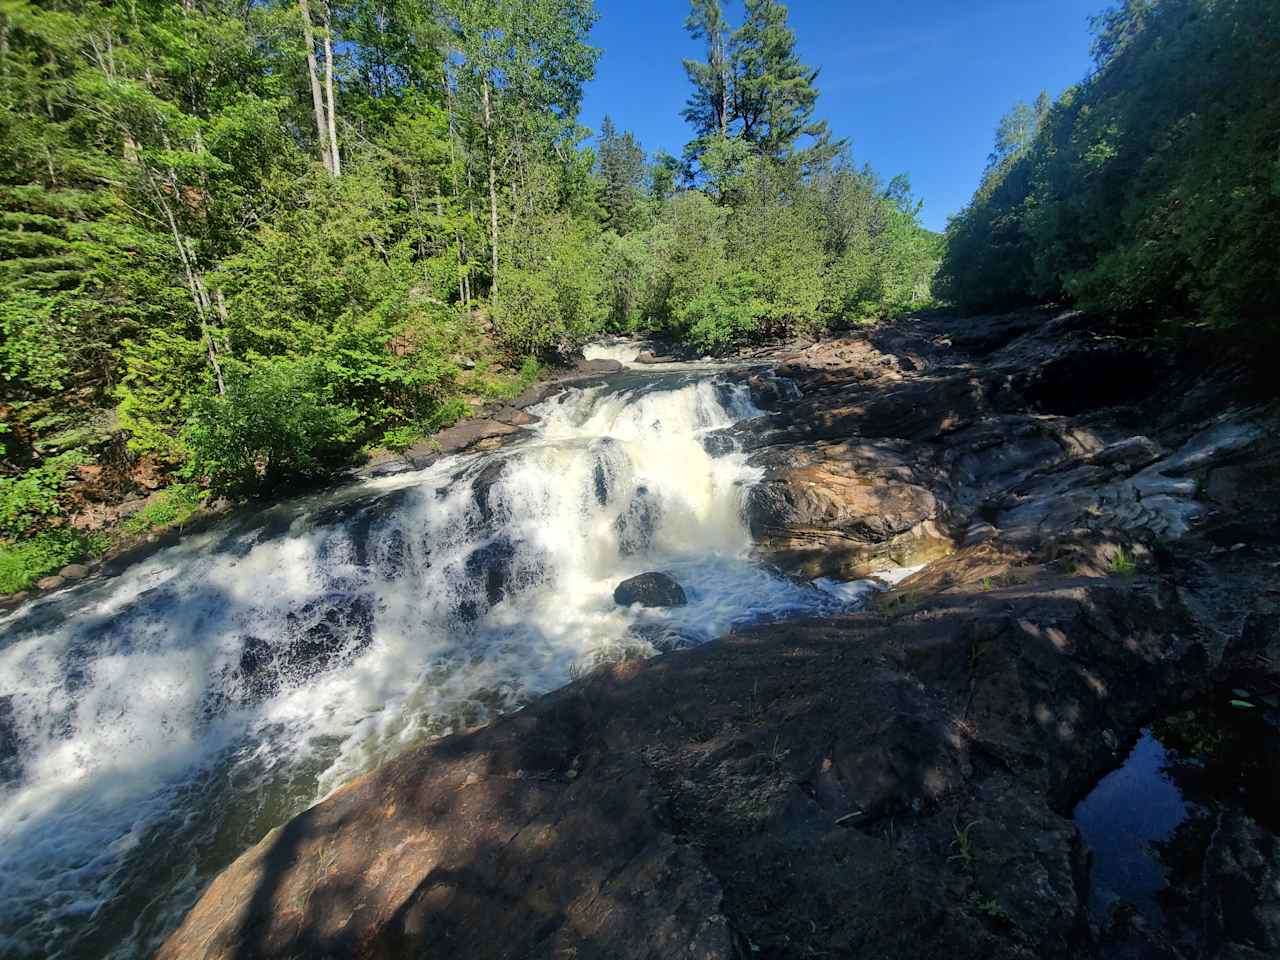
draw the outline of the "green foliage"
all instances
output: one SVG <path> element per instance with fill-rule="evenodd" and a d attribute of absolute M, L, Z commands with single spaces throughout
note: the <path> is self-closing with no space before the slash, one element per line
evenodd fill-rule
<path fill-rule="evenodd" d="M 750 0 L 736 28 L 724 21 L 718 0 L 695 0 L 691 27 L 708 45 L 707 63 L 691 65 L 692 168 L 662 152 L 650 164 L 635 137 L 606 122 L 592 151 L 576 114 L 600 52 L 586 42 L 597 12 L 590 0 L 442 0 L 438 3 L 240 4 L 222 0 L 147 0 L 115 5 L 88 0 L 4 0 L 0 7 L 0 482 L 4 537 L 31 537 L 59 526 L 62 453 L 124 440 L 129 455 L 191 481 L 207 476 L 216 491 L 256 494 L 321 473 L 373 443 L 400 448 L 467 413 L 463 392 L 496 399 L 513 397 L 537 376 L 539 359 L 567 356 L 603 329 L 661 332 L 715 350 L 749 338 L 808 334 L 857 314 L 878 316 L 919 304 L 929 277 L 928 236 L 898 196 L 866 174 L 865 199 L 878 214 L 838 227 L 825 183 L 850 182 L 816 110 L 816 73 L 800 63 L 785 8 L 774 0 Z M 196 502 L 189 483 L 131 521 L 131 529 L 180 522 Z"/>
<path fill-rule="evenodd" d="M 397 453 L 402 452 L 424 438 L 439 430 L 450 426 L 469 415 L 471 409 L 463 398 L 455 396 L 443 402 L 425 419 L 391 428 L 384 432 L 379 442 L 380 446 Z M 513 396 L 517 390 L 508 395 Z"/>
<path fill-rule="evenodd" d="M 201 342 L 179 331 L 159 327 L 149 331 L 143 339 L 125 341 L 121 347 L 123 374 L 117 390 L 119 422 L 128 435 L 128 447 L 132 453 L 155 453 L 170 461 L 179 462 L 188 454 L 181 440 L 180 431 L 190 413 L 193 403 L 212 389 L 213 373 L 206 363 L 205 350 Z"/>
<path fill-rule="evenodd" d="M 631 132 L 618 133 L 607 114 L 602 121 L 600 136 L 599 166 L 603 184 L 601 201 L 606 213 L 607 227 L 622 235 L 635 228 L 644 215 L 643 199 L 646 174 L 645 154 Z"/>
<path fill-rule="evenodd" d="M 349 460 L 358 446 L 356 428 L 358 412 L 335 401 L 335 387 L 320 361 L 271 358 L 248 364 L 233 362 L 227 369 L 226 396 L 202 398 L 196 405 L 183 437 L 192 452 L 194 471 L 209 477 L 212 490 L 237 494 L 263 494 L 283 483 L 313 478 Z"/>
<path fill-rule="evenodd" d="M 705 61 L 684 60 L 684 69 L 694 89 L 682 114 L 696 133 L 684 152 L 687 163 L 713 179 L 733 159 L 725 156 L 725 144 L 741 144 L 747 154 L 777 160 L 796 157 L 811 163 L 827 162 L 844 144 L 831 142 L 826 122 L 813 119 L 818 97 L 816 82 L 818 71 L 803 65 L 795 51 L 796 38 L 788 23 L 787 7 L 776 0 L 746 0 L 742 25 L 733 30 L 724 16 L 721 0 L 691 0 L 691 11 L 685 25 L 693 38 L 705 44 Z"/>
<path fill-rule="evenodd" d="M 150 503 L 135 514 L 126 519 L 123 526 L 127 532 L 136 534 L 160 528 L 180 526 L 198 512 L 202 503 L 202 490 L 196 483 L 176 483 L 164 490 Z"/>
<path fill-rule="evenodd" d="M 522 391 L 532 385 L 538 379 L 542 372 L 542 366 L 534 356 L 528 356 L 522 361 L 521 366 L 518 372 L 518 385 Z"/>
<path fill-rule="evenodd" d="M 414 424 L 407 424 L 391 428 L 386 431 L 381 438 L 380 445 L 386 449 L 396 453 L 400 453 L 406 450 L 425 435 L 422 428 Z"/>
<path fill-rule="evenodd" d="M 811 336 L 831 325 L 881 318 L 931 303 L 931 280 L 941 254 L 941 238 L 921 228 L 907 186 L 899 181 L 887 189 L 870 171 L 854 172 L 843 162 L 825 165 L 807 176 L 800 164 L 774 161 L 739 152 L 722 167 L 718 158 L 732 155 L 714 145 L 702 157 L 720 203 L 707 193 L 684 190 L 659 205 L 653 227 L 609 241 L 605 255 L 610 327 L 617 330 L 648 330 L 686 339 L 701 349 L 718 350 L 745 339 L 781 336 Z"/>
<path fill-rule="evenodd" d="M 10 536 L 21 535 L 56 513 L 63 483 L 74 469 L 89 460 L 81 450 L 72 450 L 48 459 L 17 476 L 0 477 L 0 534 Z"/>
<path fill-rule="evenodd" d="M 1280 210 L 1280 155 L 1274 118 L 1275 91 L 1280 88 L 1280 23 L 1270 4 L 1256 0 L 1128 0 L 1095 20 L 1097 71 L 1050 106 L 1019 107 L 1002 123 L 989 172 L 968 207 L 950 224 L 942 278 L 945 297 L 970 308 L 1069 298 L 1089 310 L 1132 316 L 1156 311 L 1177 321 L 1199 320 L 1221 328 L 1261 333 L 1280 330 L 1276 309 L 1280 248 L 1271 240 Z"/>
<path fill-rule="evenodd" d="M 101 535 L 93 536 L 63 528 L 40 533 L 30 538 L 16 542 L 0 540 L 0 594 L 10 593 L 26 589 L 42 577 L 55 573 L 65 566 L 101 552 L 107 544 Z"/>
<path fill-rule="evenodd" d="M 735 192 L 739 197 L 729 221 L 729 254 L 736 267 L 732 286 L 741 292 L 740 304 L 756 316 L 750 327 L 768 336 L 785 335 L 811 335 L 826 326 L 821 312 L 826 254 L 821 242 L 822 224 L 815 194 L 797 177 L 795 168 L 752 160 L 739 180 Z"/>
<path fill-rule="evenodd" d="M 359 409 L 370 427 L 397 420 L 415 420 L 430 411 L 450 390 L 457 369 L 450 358 L 457 348 L 464 328 L 461 316 L 422 287 L 423 265 L 412 245 L 396 231 L 396 202 L 377 170 L 356 160 L 339 181 L 317 172 L 283 191 L 286 202 L 273 220 L 247 239 L 241 251 L 225 261 L 218 278 L 227 291 L 230 318 L 226 328 L 230 341 L 245 355 L 311 357 L 321 363 L 337 400 Z"/>
<path fill-rule="evenodd" d="M 795 51 L 796 37 L 787 24 L 788 8 L 777 0 L 745 0 L 745 22 L 730 36 L 729 47 L 730 72 L 733 79 L 733 103 L 741 137 L 754 145 L 762 156 L 777 158 L 792 155 L 801 136 L 813 141 L 807 151 L 810 159 L 818 159 L 832 149 L 826 122 L 812 119 L 819 93 L 815 85 L 818 71 L 802 64 Z"/>
<path fill-rule="evenodd" d="M 506 260 L 512 267 L 493 315 L 497 332 L 514 354 L 526 356 L 567 355 L 603 329 L 607 309 L 604 295 L 603 248 L 598 231 L 591 225 L 560 215 L 530 221 L 522 228 L 518 241 L 510 245 Z"/>
<path fill-rule="evenodd" d="M 1137 562 L 1133 555 L 1126 551 L 1123 546 L 1119 546 L 1108 560 L 1107 569 L 1112 574 L 1122 576 L 1131 576 L 1137 571 Z"/>

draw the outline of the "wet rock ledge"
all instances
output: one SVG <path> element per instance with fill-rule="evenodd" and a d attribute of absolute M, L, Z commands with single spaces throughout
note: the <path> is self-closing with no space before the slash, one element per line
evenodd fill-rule
<path fill-rule="evenodd" d="M 414 748 L 271 833 L 217 877 L 159 953 L 160 958 L 352 957 L 799 958 L 1260 958 L 1280 955 L 1280 842 L 1252 820 L 1225 817 L 1218 857 L 1196 882 L 1205 923 L 1174 946 L 1090 912 L 1090 853 L 1070 816 L 1076 802 L 1122 759 L 1144 725 L 1224 687 L 1280 684 L 1280 439 L 1275 410 L 1249 395 L 1237 372 L 1201 368 L 1142 342 L 1104 335 L 1075 315 L 1032 312 L 991 318 L 922 320 L 791 350 L 778 364 L 800 393 L 740 436 L 766 473 L 748 508 L 762 557 L 799 576 L 852 575 L 885 558 L 931 563 L 863 613 L 764 626 L 649 661 L 600 670 L 492 725 Z"/>

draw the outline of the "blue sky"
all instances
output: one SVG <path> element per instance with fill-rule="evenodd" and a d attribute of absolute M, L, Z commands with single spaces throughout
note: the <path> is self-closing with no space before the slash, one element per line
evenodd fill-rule
<path fill-rule="evenodd" d="M 792 0 L 789 15 L 804 63 L 821 68 L 818 114 L 828 120 L 836 134 L 850 139 L 856 162 L 869 161 L 885 178 L 906 171 L 924 204 L 925 225 L 937 230 L 969 199 L 983 169 L 998 118 L 1016 101 L 1033 99 L 1042 88 L 1055 96 L 1090 69 L 1088 19 L 1109 5 L 1104 0 Z M 690 90 L 680 61 L 702 52 L 681 28 L 688 9 L 688 0 L 596 0 L 600 16 L 591 41 L 603 50 L 595 80 L 587 87 L 580 121 L 596 130 L 604 114 L 610 114 L 619 128 L 633 131 L 649 153 L 661 148 L 678 155 L 690 132 L 679 114 Z M 741 0 L 727 5 L 732 23 L 740 21 Z"/>

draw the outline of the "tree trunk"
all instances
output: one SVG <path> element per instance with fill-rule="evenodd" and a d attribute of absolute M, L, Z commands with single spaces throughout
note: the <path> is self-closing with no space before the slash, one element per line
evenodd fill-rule
<path fill-rule="evenodd" d="M 299 6 L 302 18 L 308 73 L 322 161 L 329 172 L 334 172 L 328 145 L 327 125 L 315 54 L 315 44 L 308 0 L 299 0 Z"/>
<path fill-rule="evenodd" d="M 323 7 L 325 78 L 325 84 L 327 111 L 327 124 L 331 162 L 331 169 L 334 176 L 339 176 L 341 172 L 340 154 L 336 134 L 336 115 L 334 93 L 334 69 L 331 34 L 331 23 L 327 1 Z"/>
<path fill-rule="evenodd" d="M 442 86 L 445 95 L 448 114 L 448 133 L 450 148 L 450 164 L 452 192 L 456 198 L 460 193 L 457 174 L 458 162 L 456 149 L 453 89 L 446 69 L 442 66 L 441 72 Z M 459 286 L 459 295 L 462 306 L 467 307 L 470 301 L 469 290 L 466 275 L 466 265 L 467 261 L 464 238 L 456 217 L 454 223 L 458 254 Z"/>
<path fill-rule="evenodd" d="M 225 395 L 225 385 L 221 367 L 217 358 L 216 347 L 208 320 L 209 303 L 202 278 L 192 256 L 192 250 L 183 239 L 176 216 L 163 191 L 147 168 L 143 167 L 143 173 L 168 224 L 195 309 L 206 348 L 207 358 L 215 375 L 219 395 Z"/>
<path fill-rule="evenodd" d="M 486 147 L 488 158 L 488 186 L 490 213 L 491 268 L 492 275 L 490 296 L 491 307 L 496 305 L 498 289 L 498 215 L 496 189 L 496 161 L 492 127 L 492 119 L 489 80 L 487 74 L 483 82 L 483 113 Z"/>
<path fill-rule="evenodd" d="M 229 332 L 228 334 L 229 320 L 229 316 L 222 289 L 220 286 L 215 289 L 215 301 L 219 320 L 222 326 L 222 353 L 230 353 Z"/>

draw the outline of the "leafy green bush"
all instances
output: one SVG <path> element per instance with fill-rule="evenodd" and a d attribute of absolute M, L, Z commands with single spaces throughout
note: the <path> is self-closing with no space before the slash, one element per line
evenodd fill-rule
<path fill-rule="evenodd" d="M 44 519 L 56 513 L 62 485 L 71 471 L 90 460 L 83 451 L 75 449 L 45 460 L 39 465 L 17 476 L 0 478 L 0 533 L 18 537 Z"/>
<path fill-rule="evenodd" d="M 191 470 L 208 477 L 213 490 L 237 494 L 262 494 L 287 481 L 315 477 L 350 459 L 357 446 L 357 412 L 334 401 L 333 387 L 319 361 L 271 357 L 251 364 L 232 362 L 226 366 L 226 396 L 207 398 L 197 403 L 183 436 L 193 455 Z"/>
<path fill-rule="evenodd" d="M 188 455 L 180 439 L 181 427 L 189 415 L 196 397 L 211 391 L 213 377 L 205 358 L 205 352 L 200 342 L 170 330 L 160 328 L 149 331 L 147 337 L 124 342 L 122 356 L 124 373 L 116 392 L 118 421 L 128 436 L 128 447 L 134 454 L 151 453 L 170 461 L 181 461 Z"/>
<path fill-rule="evenodd" d="M 122 526 L 130 533 L 139 533 L 154 529 L 183 524 L 200 509 L 202 501 L 201 489 L 197 484 L 185 483 L 178 483 L 167 488 L 151 503 L 135 514 L 127 518 Z"/>
<path fill-rule="evenodd" d="M 825 278 L 826 252 L 823 246 L 821 211 L 813 190 L 808 189 L 795 168 L 781 164 L 770 164 L 758 159 L 748 163 L 736 181 L 736 193 L 740 198 L 729 219 L 729 253 L 736 270 L 727 285 L 726 297 L 739 292 L 741 309 L 755 319 L 746 329 L 758 329 L 764 336 L 811 335 L 825 326 L 821 311 Z"/>
<path fill-rule="evenodd" d="M 530 224 L 508 252 L 512 268 L 502 275 L 493 312 L 495 328 L 511 353 L 526 356 L 568 355 L 603 328 L 607 312 L 604 281 L 604 251 L 597 232 L 589 226 L 558 215 Z"/>
<path fill-rule="evenodd" d="M 381 446 L 394 452 L 400 453 L 412 446 L 420 440 L 455 423 L 469 414 L 470 410 L 465 400 L 460 395 L 449 398 L 442 403 L 428 416 L 420 420 L 397 426 L 386 430 L 379 441 Z"/>
<path fill-rule="evenodd" d="M 922 228 L 905 177 L 885 185 L 869 170 L 855 171 L 844 158 L 812 174 L 797 164 L 742 155 L 716 172 L 712 191 L 721 202 L 700 191 L 683 191 L 661 202 L 652 228 L 608 240 L 605 293 L 611 328 L 622 331 L 646 329 L 684 339 L 702 349 L 717 349 L 748 338 L 816 335 L 833 322 L 883 318 L 932 303 L 932 280 L 941 256 L 942 237 Z M 703 159 L 719 162 L 713 149 Z"/>
<path fill-rule="evenodd" d="M 766 300 L 756 293 L 762 282 L 759 276 L 738 270 L 719 285 L 700 294 L 681 306 L 676 312 L 683 337 L 700 350 L 716 350 L 727 346 L 756 330 L 768 314 L 769 306 Z"/>
<path fill-rule="evenodd" d="M 65 565 L 76 562 L 101 551 L 105 546 L 105 537 L 86 535 L 75 530 L 59 529 L 41 533 L 31 538 L 15 542 L 0 541 L 0 594 L 10 593 L 25 589 L 42 577 L 54 573 Z"/>
<path fill-rule="evenodd" d="M 405 424 L 386 430 L 380 441 L 381 446 L 395 453 L 400 453 L 406 450 L 424 436 L 424 431 L 419 424 Z"/>
<path fill-rule="evenodd" d="M 290 188 L 291 204 L 257 231 L 243 249 L 220 267 L 229 298 L 229 338 L 241 356 L 317 358 L 322 364 L 335 401 L 361 411 L 369 430 L 427 415 L 451 389 L 457 370 L 450 358 L 457 350 L 465 327 L 461 313 L 439 300 L 434 284 L 423 284 L 423 268 L 411 243 L 395 236 L 396 201 L 375 169 L 355 168 L 338 180 L 318 174 Z"/>

